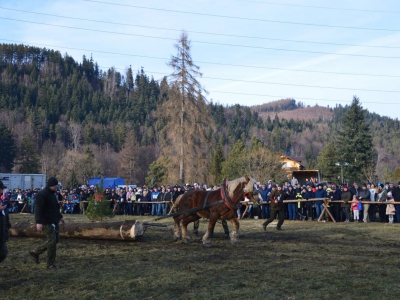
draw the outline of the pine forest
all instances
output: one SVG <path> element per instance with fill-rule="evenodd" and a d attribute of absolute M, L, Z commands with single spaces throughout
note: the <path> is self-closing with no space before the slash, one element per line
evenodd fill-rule
<path fill-rule="evenodd" d="M 325 180 L 337 180 L 340 171 L 338 164 L 348 163 L 346 178 L 367 181 L 400 179 L 400 121 L 363 110 L 362 101 L 355 96 L 351 105 L 330 107 L 309 106 L 294 99 L 283 99 L 250 107 L 239 105 L 225 106 L 207 99 L 207 92 L 201 86 L 201 68 L 190 55 L 190 43 L 184 32 L 170 52 L 175 55 L 168 64 L 172 71 L 158 82 L 147 75 L 144 69 L 119 71 L 113 68 L 101 70 L 93 57 L 83 56 L 81 62 L 56 50 L 13 44 L 0 44 L 0 126 L 3 133 L 0 154 L 0 172 L 29 173 L 44 173 L 48 176 L 56 176 L 64 185 L 70 187 L 85 183 L 91 176 L 122 177 L 130 184 L 170 184 L 190 182 L 219 184 L 224 177 L 233 178 L 249 174 L 263 182 L 272 179 L 278 182 L 285 179 L 286 174 L 281 167 L 279 153 L 300 158 L 308 169 L 319 168 Z"/>

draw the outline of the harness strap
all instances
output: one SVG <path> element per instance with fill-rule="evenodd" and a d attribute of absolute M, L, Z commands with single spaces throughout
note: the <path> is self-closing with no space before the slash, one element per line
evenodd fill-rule
<path fill-rule="evenodd" d="M 208 191 L 204 200 L 203 209 L 207 206 L 206 205 L 208 199 L 211 192 L 212 191 Z"/>

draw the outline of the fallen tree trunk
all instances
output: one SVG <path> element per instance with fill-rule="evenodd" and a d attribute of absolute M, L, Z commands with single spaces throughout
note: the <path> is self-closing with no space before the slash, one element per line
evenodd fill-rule
<path fill-rule="evenodd" d="M 116 240 L 134 240 L 142 236 L 149 226 L 154 226 L 154 224 L 149 224 L 134 220 L 128 220 L 130 221 L 110 222 L 88 223 L 67 223 L 64 225 L 60 224 L 59 229 L 59 233 L 60 237 L 68 238 L 85 239 Z M 43 231 L 37 231 L 36 224 L 25 222 L 19 222 L 12 224 L 10 231 L 10 236 L 27 237 L 44 237 Z M 165 225 L 157 225 L 161 227 Z"/>

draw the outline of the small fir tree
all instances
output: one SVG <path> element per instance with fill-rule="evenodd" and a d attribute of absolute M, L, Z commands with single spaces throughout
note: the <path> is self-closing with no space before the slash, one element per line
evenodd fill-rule
<path fill-rule="evenodd" d="M 96 186 L 96 193 L 88 198 L 88 205 L 87 209 L 85 213 L 88 218 L 92 221 L 102 221 L 105 219 L 114 217 L 114 215 L 113 211 L 110 206 L 110 203 L 107 198 L 103 193 L 103 188 Z"/>

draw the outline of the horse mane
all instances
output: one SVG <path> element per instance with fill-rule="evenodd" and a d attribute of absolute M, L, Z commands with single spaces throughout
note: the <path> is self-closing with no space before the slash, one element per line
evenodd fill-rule
<path fill-rule="evenodd" d="M 239 184 L 244 183 L 246 184 L 247 182 L 245 177 L 241 177 L 241 178 L 236 179 L 228 182 L 228 192 L 231 197 L 232 197 L 236 189 L 239 185 Z"/>

